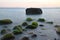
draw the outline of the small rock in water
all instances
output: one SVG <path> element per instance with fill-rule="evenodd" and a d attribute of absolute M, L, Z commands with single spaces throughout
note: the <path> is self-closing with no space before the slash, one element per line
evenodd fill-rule
<path fill-rule="evenodd" d="M 41 36 L 45 36 L 46 37 L 48 35 L 39 35 Z"/>
<path fill-rule="evenodd" d="M 29 40 L 29 37 L 24 37 L 20 40 Z"/>
<path fill-rule="evenodd" d="M 56 38 L 53 39 L 56 40 Z"/>
<path fill-rule="evenodd" d="M 41 24 L 40 24 L 39 26 L 45 26 Z"/>
<path fill-rule="evenodd" d="M 60 25 L 55 25 L 55 27 L 60 27 Z"/>
<path fill-rule="evenodd" d="M 38 35 L 34 34 L 30 37 L 38 37 L 36 36 Z"/>
<path fill-rule="evenodd" d="M 1 34 L 6 34 L 7 32 L 7 30 L 6 29 L 2 29 L 1 32 Z"/>
<path fill-rule="evenodd" d="M 33 32 L 29 32 L 28 34 L 33 34 Z"/>
<path fill-rule="evenodd" d="M 53 23 L 51 20 L 50 22 L 46 22 L 46 23 L 50 24 L 54 24 Z"/>
<path fill-rule="evenodd" d="M 7 26 L 3 26 L 3 28 L 7 28 Z"/>

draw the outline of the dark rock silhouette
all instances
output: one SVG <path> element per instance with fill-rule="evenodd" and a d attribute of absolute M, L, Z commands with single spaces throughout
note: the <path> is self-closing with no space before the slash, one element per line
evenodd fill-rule
<path fill-rule="evenodd" d="M 56 31 L 57 34 L 60 35 L 60 32 Z"/>
<path fill-rule="evenodd" d="M 39 8 L 27 8 L 26 10 L 26 14 L 29 15 L 41 14 L 42 14 L 42 10 Z"/>
<path fill-rule="evenodd" d="M 29 37 L 24 37 L 20 40 L 29 40 Z"/>
<path fill-rule="evenodd" d="M 34 34 L 30 37 L 37 37 L 37 34 Z"/>

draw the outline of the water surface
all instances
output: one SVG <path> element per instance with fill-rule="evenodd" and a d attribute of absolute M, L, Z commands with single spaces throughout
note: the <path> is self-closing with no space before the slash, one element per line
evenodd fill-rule
<path fill-rule="evenodd" d="M 38 22 L 40 24 L 44 24 L 44 28 L 48 29 L 46 30 L 41 30 L 41 27 L 38 26 L 38 28 L 34 30 L 29 30 L 24 32 L 23 34 L 17 35 L 15 40 L 18 40 L 22 37 L 26 35 L 30 37 L 31 40 L 49 40 L 47 39 L 53 40 L 54 38 L 58 38 L 58 36 L 55 31 L 54 29 L 54 25 L 59 24 L 60 26 L 60 9 L 56 8 L 42 8 L 43 14 L 41 15 L 26 15 L 25 8 L 17 8 L 19 9 L 15 8 L 11 8 L 10 10 L 10 8 L 6 9 L 8 8 L 4 8 L 2 9 L 1 7 L 0 12 L 0 19 L 10 19 L 14 22 L 11 24 L 7 25 L 9 29 L 13 30 L 11 29 L 16 25 L 21 25 L 22 21 L 23 23 L 27 17 L 30 17 L 36 20 L 33 21 L 37 21 L 38 18 L 45 18 L 47 22 L 48 21 L 53 21 L 55 23 L 53 25 L 51 24 L 42 23 Z M 38 36 L 35 38 L 31 38 L 29 34 L 27 33 L 31 31 L 37 34 Z M 0 30 L 4 29 L 3 26 L 5 25 L 0 25 Z M 41 34 L 46 35 L 48 35 L 46 37 L 40 36 Z M 0 34 L 0 38 L 2 36 L 4 36 Z M 38 32 L 43 32 L 41 33 Z"/>

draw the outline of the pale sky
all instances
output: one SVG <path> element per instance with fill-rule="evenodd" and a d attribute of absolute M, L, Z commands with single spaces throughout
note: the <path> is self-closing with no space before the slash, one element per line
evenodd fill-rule
<path fill-rule="evenodd" d="M 0 0 L 0 7 L 60 7 L 60 0 Z"/>

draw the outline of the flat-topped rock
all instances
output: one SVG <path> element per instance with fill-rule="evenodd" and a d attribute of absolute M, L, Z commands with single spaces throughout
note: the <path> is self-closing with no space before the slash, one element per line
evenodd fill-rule
<path fill-rule="evenodd" d="M 26 14 L 29 15 L 41 14 L 42 14 L 42 10 L 39 8 L 27 8 L 26 10 Z"/>

